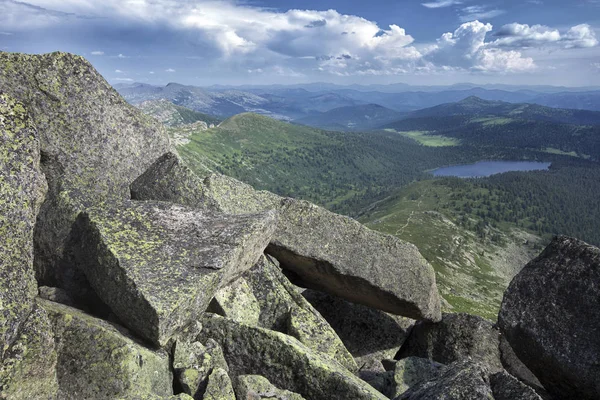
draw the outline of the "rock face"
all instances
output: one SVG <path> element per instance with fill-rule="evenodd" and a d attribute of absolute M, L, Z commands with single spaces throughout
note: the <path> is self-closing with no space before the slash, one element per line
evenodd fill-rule
<path fill-rule="evenodd" d="M 438 323 L 420 322 L 416 324 L 406 342 L 399 351 L 397 358 L 403 358 L 411 356 L 428 358 L 443 364 L 449 364 L 456 361 L 469 358 L 481 363 L 493 372 L 503 371 L 499 351 L 499 332 L 493 327 L 492 323 L 480 317 L 467 314 L 444 314 L 442 321 Z"/>
<path fill-rule="evenodd" d="M 535 389 L 538 391 L 544 391 L 544 389 L 538 378 L 529 370 L 517 356 L 512 348 L 506 339 L 504 335 L 501 335 L 499 349 L 500 351 L 501 361 L 504 368 L 509 374 Z"/>
<path fill-rule="evenodd" d="M 371 365 L 385 359 L 392 359 L 405 341 L 408 336 L 413 325 L 414 321 L 407 318 L 391 315 L 369 307 L 349 302 L 337 297 L 313 290 L 305 290 L 302 294 L 311 304 L 327 321 L 337 333 L 346 347 L 354 357 L 359 367 L 370 369 Z"/>
<path fill-rule="evenodd" d="M 555 397 L 563 399 L 600 399 L 600 312 L 600 249 L 569 237 L 556 237 L 539 257 L 527 265 L 514 279 L 505 293 L 499 316 L 499 326 L 518 357 L 538 378 L 548 392 Z"/>
<path fill-rule="evenodd" d="M 354 302 L 392 313 L 412 318 L 436 321 L 440 319 L 440 302 L 433 269 L 420 254 L 414 245 L 401 241 L 395 237 L 374 232 L 352 219 L 335 214 L 307 202 L 289 199 L 284 202 L 277 233 L 266 251 L 280 261 L 282 267 L 295 273 L 311 288 L 327 292 Z"/>
<path fill-rule="evenodd" d="M 542 400 L 542 398 L 530 387 L 522 383 L 517 379 L 506 372 L 500 372 L 490 376 L 490 380 L 494 398 L 494 400 Z"/>
<path fill-rule="evenodd" d="M 187 394 L 191 395 L 196 398 L 201 398 L 207 389 L 209 382 L 209 376 L 217 369 L 223 369 L 227 373 L 228 367 L 221 349 L 219 345 L 214 340 L 209 339 L 204 347 L 200 342 L 187 343 L 184 341 L 177 341 L 173 357 L 173 368 L 177 379 L 183 391 Z"/>
<path fill-rule="evenodd" d="M 269 399 L 280 400 L 304 400 L 304 398 L 299 394 L 284 390 L 279 389 L 273 385 L 264 377 L 256 375 L 243 375 L 238 377 L 238 383 L 236 389 L 236 391 L 238 398 L 246 400 L 265 400 Z"/>
<path fill-rule="evenodd" d="M 323 399 L 376 399 L 385 400 L 384 396 L 356 377 L 339 364 L 328 357 L 319 355 L 300 343 L 297 339 L 281 333 L 245 325 L 214 314 L 204 318 L 202 336 L 215 339 L 222 347 L 232 376 L 259 374 L 266 378 L 278 387 L 298 393 L 306 398 Z"/>
<path fill-rule="evenodd" d="M 242 216 L 220 215 L 161 202 L 124 202 L 112 209 L 93 208 L 80 215 L 73 230 L 73 249 L 77 263 L 98 295 L 128 327 L 151 342 L 162 346 L 201 316 L 218 288 L 236 278 L 255 264 L 272 236 L 276 223 L 275 213 Z"/>
<path fill-rule="evenodd" d="M 33 306 L 33 301 L 37 293 L 37 286 L 33 269 L 33 235 L 36 216 L 46 191 L 46 183 L 39 167 L 40 154 L 38 136 L 24 107 L 2 91 L 0 83 L 0 260 L 0 345 L 0 363 L 3 358 L 3 354 L 12 344 L 17 337 L 20 326 L 25 321 Z"/>
<path fill-rule="evenodd" d="M 35 303 L 33 309 L 28 318 L 21 327 L 20 334 L 10 348 L 4 355 L 4 361 L 0 370 L 0 398 L 15 400 L 48 399 L 55 398 L 58 392 L 58 384 L 56 368 L 57 356 L 51 324 L 46 310 Z"/>
<path fill-rule="evenodd" d="M 106 399 L 146 397 L 151 395 L 166 396 L 172 395 L 172 376 L 169 365 L 169 358 L 166 352 L 149 350 L 131 338 L 124 329 L 88 315 L 74 308 L 40 299 L 39 304 L 46 310 L 52 323 L 58 356 L 57 372 L 60 389 L 59 399 Z"/>
<path fill-rule="evenodd" d="M 410 389 L 394 400 L 494 400 L 490 386 L 486 368 L 480 364 L 464 361 L 459 361 L 448 366 L 440 376 L 433 380 L 425 382 Z"/>
<path fill-rule="evenodd" d="M 148 172 L 131 187 L 135 197 L 141 200 L 164 200 L 197 207 L 206 204 L 210 207 L 226 213 L 239 214 L 251 213 L 272 209 L 280 210 L 280 219 L 277 231 L 266 252 L 279 260 L 283 268 L 292 271 L 300 277 L 306 285 L 352 301 L 385 311 L 417 319 L 426 319 L 436 321 L 441 318 L 439 297 L 433 269 L 420 254 L 415 246 L 388 235 L 377 233 L 349 218 L 337 215 L 307 202 L 282 198 L 271 193 L 255 191 L 252 187 L 230 178 L 215 174 L 209 176 L 200 184 L 177 158 L 167 156 L 152 166 Z M 188 195 L 177 188 L 202 186 L 203 191 Z"/>
<path fill-rule="evenodd" d="M 202 398 L 204 400 L 236 400 L 236 398 L 231 380 L 226 370 L 219 368 L 215 368 L 208 379 L 207 389 Z"/>
<path fill-rule="evenodd" d="M 72 264 L 64 259 L 65 244 L 72 225 L 80 211 L 85 207 L 116 199 L 121 200 L 130 198 L 129 185 L 157 159 L 169 149 L 169 140 L 163 126 L 124 101 L 118 94 L 84 58 L 70 54 L 58 53 L 42 55 L 29 55 L 0 52 L 0 92 L 5 92 L 26 106 L 40 135 L 42 158 L 42 168 L 49 182 L 48 196 L 41 209 L 35 232 L 35 266 L 38 279 L 49 286 L 78 289 L 81 285 Z"/>
<path fill-rule="evenodd" d="M 352 356 L 348 351 L 334 330 L 288 280 L 270 258 L 263 256 L 257 264 L 231 285 L 220 290 L 213 301 L 214 311 L 221 315 L 245 324 L 282 332 L 294 337 L 311 349 L 330 356 L 351 371 L 356 371 L 358 368 Z"/>
<path fill-rule="evenodd" d="M 401 395 L 411 388 L 421 383 L 434 380 L 442 374 L 445 368 L 442 364 L 437 363 L 428 359 L 415 357 L 408 357 L 397 362 L 394 367 L 391 390 L 388 393 L 388 397 L 395 398 Z"/>

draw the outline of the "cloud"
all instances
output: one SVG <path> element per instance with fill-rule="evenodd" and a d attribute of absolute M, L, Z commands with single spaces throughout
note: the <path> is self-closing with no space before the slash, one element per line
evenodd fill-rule
<path fill-rule="evenodd" d="M 462 1 L 456 0 L 437 0 L 435 1 L 426 3 L 422 3 L 423 6 L 432 9 L 449 7 L 454 5 L 458 5 L 462 4 Z"/>
<path fill-rule="evenodd" d="M 120 74 L 125 73 L 121 70 L 117 69 L 116 68 L 115 73 L 119 73 Z"/>
<path fill-rule="evenodd" d="M 135 80 L 131 78 L 116 78 L 113 80 L 117 81 L 128 82 L 132 82 Z"/>
<path fill-rule="evenodd" d="M 116 57 L 121 59 L 130 58 L 128 57 L 123 54 L 118 54 Z"/>
<path fill-rule="evenodd" d="M 102 51 L 92 51 L 91 54 L 95 56 L 103 56 L 105 53 Z"/>
<path fill-rule="evenodd" d="M 589 25 L 585 24 L 579 25 L 572 27 L 567 31 L 562 33 L 557 29 L 541 25 L 532 25 L 513 23 L 501 27 L 494 35 L 497 39 L 489 44 L 492 46 L 499 47 L 528 48 L 532 47 L 539 48 L 551 46 L 566 48 L 564 49 L 596 47 L 599 44 L 594 32 Z"/>
<path fill-rule="evenodd" d="M 451 69 L 465 69 L 486 72 L 500 72 L 505 73 L 527 71 L 535 68 L 535 64 L 532 58 L 524 57 L 520 52 L 512 50 L 508 51 L 496 48 L 491 48 L 485 40 L 488 33 L 492 31 L 493 27 L 490 23 L 485 24 L 478 21 L 472 21 L 461 25 L 458 29 L 453 32 L 446 33 L 439 39 L 436 44 L 427 50 L 426 58 L 434 64 Z"/>
<path fill-rule="evenodd" d="M 501 15 L 505 13 L 505 10 L 495 9 L 490 9 L 486 6 L 478 5 L 463 7 L 459 19 L 463 22 L 468 22 L 476 20 L 485 20 L 494 18 Z"/>
<path fill-rule="evenodd" d="M 155 72 L 154 71 L 150 71 L 149 74 L 155 74 Z"/>
<path fill-rule="evenodd" d="M 171 68 L 169 68 L 165 70 L 165 72 L 172 73 L 176 72 L 176 70 Z"/>
<path fill-rule="evenodd" d="M 0 35 L 5 36 L 12 36 L 13 34 L 14 33 L 8 32 L 4 32 L 0 31 Z"/>

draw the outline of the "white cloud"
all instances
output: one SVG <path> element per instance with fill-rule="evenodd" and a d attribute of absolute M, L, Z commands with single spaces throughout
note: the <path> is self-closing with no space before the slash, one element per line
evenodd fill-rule
<path fill-rule="evenodd" d="M 150 71 L 149 74 L 155 74 L 155 72 L 154 71 Z"/>
<path fill-rule="evenodd" d="M 119 54 L 115 57 L 122 59 L 129 58 L 129 57 L 123 54 Z"/>
<path fill-rule="evenodd" d="M 508 47 L 519 48 L 556 46 L 568 49 L 573 48 L 579 48 L 594 47 L 599 44 L 594 32 L 589 25 L 585 24 L 574 26 L 567 31 L 562 33 L 557 29 L 541 25 L 532 25 L 513 23 L 502 27 L 493 35 L 499 38 L 489 44 L 498 47 Z"/>
<path fill-rule="evenodd" d="M 172 73 L 176 72 L 176 70 L 171 68 L 169 68 L 165 70 L 165 72 Z"/>
<path fill-rule="evenodd" d="M 454 5 L 458 5 L 462 4 L 462 1 L 456 0 L 437 0 L 435 1 L 426 3 L 422 3 L 423 6 L 429 8 L 435 9 L 436 8 L 440 8 L 449 7 Z"/>
<path fill-rule="evenodd" d="M 92 51 L 91 54 L 95 56 L 103 56 L 105 53 L 102 51 Z"/>
<path fill-rule="evenodd" d="M 135 81 L 131 78 L 116 78 L 113 80 L 117 81 L 128 82 L 131 82 Z"/>
<path fill-rule="evenodd" d="M 524 57 L 519 51 L 506 51 L 496 48 L 491 48 L 485 40 L 487 35 L 494 28 L 490 23 L 484 24 L 478 21 L 471 21 L 462 25 L 452 33 L 446 33 L 439 39 L 436 44 L 427 50 L 426 58 L 432 61 L 434 65 L 438 65 L 449 68 L 457 68 L 488 72 L 500 72 L 504 73 L 525 71 L 535 69 L 535 64 L 532 58 Z"/>
<path fill-rule="evenodd" d="M 0 35 L 3 36 L 12 36 L 13 34 L 14 33 L 8 32 L 4 32 L 0 31 Z"/>
<path fill-rule="evenodd" d="M 461 14 L 458 18 L 463 22 L 468 22 L 476 20 L 486 20 L 494 18 L 501 15 L 505 13 L 505 10 L 495 9 L 489 9 L 487 6 L 477 5 L 472 6 L 464 7 Z"/>
<path fill-rule="evenodd" d="M 596 62 L 598 63 L 592 63 L 591 66 L 595 68 L 600 70 L 600 62 Z"/>
<path fill-rule="evenodd" d="M 117 69 L 116 68 L 115 73 L 119 73 L 120 74 L 125 73 L 121 70 Z"/>

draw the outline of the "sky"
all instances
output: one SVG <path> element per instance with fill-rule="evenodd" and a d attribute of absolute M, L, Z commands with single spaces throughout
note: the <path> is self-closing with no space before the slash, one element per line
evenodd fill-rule
<path fill-rule="evenodd" d="M 84 55 L 112 84 L 138 82 L 157 84 L 172 82 L 195 85 L 287 84 L 322 82 L 344 84 L 405 83 L 417 85 L 449 85 L 455 83 L 582 86 L 600 86 L 600 0 L 284 0 L 0 0 L 0 51 L 39 53 L 64 51 Z"/>

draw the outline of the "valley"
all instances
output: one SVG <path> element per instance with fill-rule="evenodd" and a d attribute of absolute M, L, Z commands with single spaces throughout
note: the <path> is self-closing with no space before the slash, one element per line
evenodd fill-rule
<path fill-rule="evenodd" d="M 169 127 L 170 136 L 177 139 L 179 155 L 200 175 L 215 171 L 240 179 L 258 189 L 268 190 L 281 195 L 304 199 L 353 217 L 373 229 L 414 243 L 434 267 L 446 310 L 473 313 L 494 320 L 505 288 L 521 266 L 536 255 L 554 234 L 570 234 L 595 244 L 600 243 L 600 237 L 594 228 L 600 220 L 600 212 L 595 193 L 600 192 L 600 167 L 596 162 L 600 155 L 600 113 L 575 110 L 557 110 L 541 106 L 512 104 L 469 97 L 458 102 L 394 116 L 400 119 L 364 131 L 352 129 L 325 130 L 277 120 L 254 113 L 238 114 L 210 127 L 197 122 Z M 476 164 L 481 160 L 497 160 L 483 178 L 469 179 L 440 176 L 435 171 L 441 167 Z M 327 120 L 348 121 L 356 107 L 330 109 Z"/>

